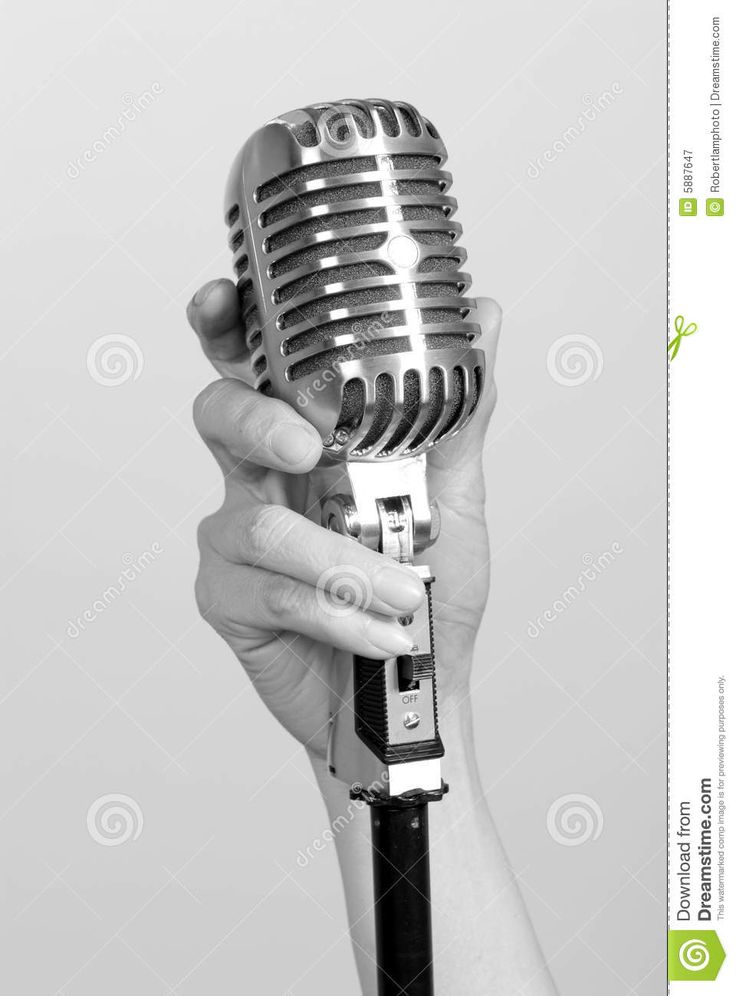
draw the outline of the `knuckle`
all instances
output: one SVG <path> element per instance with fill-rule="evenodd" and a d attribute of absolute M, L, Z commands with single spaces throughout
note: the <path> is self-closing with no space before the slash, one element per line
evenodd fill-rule
<path fill-rule="evenodd" d="M 212 408 L 217 406 L 231 388 L 227 380 L 219 380 L 210 384 L 199 393 L 193 403 L 193 420 L 196 428 L 203 436 L 206 423 Z"/>
<path fill-rule="evenodd" d="M 243 546 L 256 560 L 265 556 L 282 542 L 289 516 L 286 509 L 277 505 L 267 505 L 262 505 L 246 514 L 242 529 Z"/>
<path fill-rule="evenodd" d="M 323 590 L 325 606 L 328 610 L 332 607 L 333 613 L 344 614 L 352 610 L 356 612 L 360 609 L 368 607 L 374 601 L 374 582 L 379 572 L 385 568 L 385 563 L 381 561 L 374 565 L 371 561 L 355 560 L 355 551 L 351 549 L 347 552 L 353 557 L 352 561 L 345 558 L 345 562 L 331 565 L 323 572 L 318 581 L 318 587 Z"/>
<path fill-rule="evenodd" d="M 261 595 L 264 606 L 269 616 L 274 617 L 301 615 L 305 600 L 298 584 L 282 575 L 272 575 L 265 581 Z"/>
<path fill-rule="evenodd" d="M 202 566 L 200 566 L 195 581 L 195 585 L 194 589 L 196 602 L 198 610 L 204 619 L 211 622 L 213 604 L 212 589 L 210 581 L 209 572 Z"/>
<path fill-rule="evenodd" d="M 211 547 L 211 538 L 215 521 L 215 515 L 214 513 L 203 518 L 198 525 L 196 538 L 200 556 Z"/>
<path fill-rule="evenodd" d="M 255 415 L 261 408 L 265 399 L 264 396 L 260 395 L 255 392 L 247 391 L 240 397 L 235 402 L 232 407 L 232 416 L 236 423 L 242 427 L 251 423 Z"/>

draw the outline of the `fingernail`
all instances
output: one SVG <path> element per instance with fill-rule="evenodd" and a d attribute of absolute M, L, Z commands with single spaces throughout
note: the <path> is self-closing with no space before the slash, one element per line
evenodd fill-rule
<path fill-rule="evenodd" d="M 395 656 L 410 653 L 413 647 L 413 642 L 399 626 L 398 623 L 391 623 L 373 619 L 368 625 L 365 632 L 366 638 L 379 652 L 388 656 Z"/>
<path fill-rule="evenodd" d="M 196 306 L 201 306 L 209 296 L 212 291 L 217 284 L 217 281 L 212 281 L 199 288 L 193 297 L 191 303 Z"/>
<path fill-rule="evenodd" d="M 424 586 L 418 576 L 411 571 L 392 567 L 386 567 L 379 571 L 374 579 L 374 593 L 387 604 L 399 610 L 405 610 L 416 609 L 424 596 Z"/>
<path fill-rule="evenodd" d="M 303 462 L 315 449 L 314 435 L 307 429 L 301 425 L 283 424 L 274 429 L 269 440 L 269 444 L 275 455 L 286 463 L 294 465 Z"/>

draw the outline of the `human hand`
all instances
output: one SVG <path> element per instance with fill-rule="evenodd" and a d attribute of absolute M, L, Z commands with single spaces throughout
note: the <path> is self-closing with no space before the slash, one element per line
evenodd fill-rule
<path fill-rule="evenodd" d="M 210 281 L 196 293 L 186 312 L 205 352 L 222 378 L 209 385 L 194 402 L 194 422 L 224 473 L 225 496 L 221 509 L 204 519 L 199 530 L 201 563 L 195 589 L 201 614 L 230 645 L 273 715 L 315 755 L 325 756 L 331 692 L 339 669 L 348 666 L 351 653 L 379 659 L 408 652 L 410 642 L 396 619 L 420 606 L 424 588 L 412 571 L 346 537 L 319 526 L 320 502 L 326 487 L 325 475 L 316 465 L 323 449 L 318 433 L 300 414 L 283 402 L 262 395 L 253 389 L 236 288 L 229 280 Z M 488 595 L 489 558 L 482 463 L 483 441 L 496 398 L 493 372 L 501 315 L 494 301 L 479 299 L 478 309 L 487 366 L 485 390 L 474 419 L 460 435 L 430 450 L 427 461 L 429 495 L 440 507 L 442 527 L 438 541 L 421 558 L 436 574 L 433 598 L 440 712 L 467 697 L 473 644 Z M 334 580 L 337 569 L 361 580 L 354 587 L 361 600 L 353 612 L 335 611 L 322 589 Z"/>

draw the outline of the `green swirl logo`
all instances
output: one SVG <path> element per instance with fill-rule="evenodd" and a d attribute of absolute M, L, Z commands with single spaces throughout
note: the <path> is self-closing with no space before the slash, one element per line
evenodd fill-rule
<path fill-rule="evenodd" d="M 668 972 L 670 981 L 714 981 L 725 959 L 725 952 L 716 932 L 712 930 L 670 930 L 668 938 Z"/>
<path fill-rule="evenodd" d="M 680 947 L 678 951 L 678 964 L 690 972 L 701 972 L 707 969 L 710 962 L 710 953 L 706 943 L 702 940 L 695 938 L 689 938 Z"/>

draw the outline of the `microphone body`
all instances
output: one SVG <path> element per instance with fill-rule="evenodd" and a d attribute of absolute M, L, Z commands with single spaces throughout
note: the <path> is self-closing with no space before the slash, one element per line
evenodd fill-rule
<path fill-rule="evenodd" d="M 317 428 L 324 442 L 323 464 L 341 461 L 376 463 L 420 455 L 462 429 L 476 408 L 483 384 L 484 356 L 474 344 L 481 331 L 475 321 L 475 302 L 465 295 L 472 281 L 462 269 L 467 253 L 456 244 L 462 228 L 452 219 L 457 203 L 447 194 L 453 178 L 443 168 L 447 152 L 433 125 L 408 104 L 383 100 L 347 100 L 307 107 L 275 118 L 250 136 L 233 164 L 227 186 L 225 212 L 256 388 L 293 405 Z"/>
<path fill-rule="evenodd" d="M 350 487 L 328 495 L 322 506 L 322 524 L 409 565 L 437 536 L 440 517 L 429 501 L 426 483 L 426 452 L 463 429 L 476 410 L 483 386 L 484 355 L 477 345 L 476 301 L 466 295 L 472 280 L 462 269 L 467 254 L 457 243 L 462 228 L 453 218 L 457 203 L 448 194 L 453 178 L 445 169 L 446 149 L 433 125 L 409 104 L 378 99 L 350 100 L 308 106 L 273 119 L 249 137 L 233 164 L 227 184 L 225 213 L 255 387 L 290 404 L 316 427 L 323 441 L 322 465 L 347 472 Z M 334 774 L 369 799 L 398 797 L 412 791 L 443 792 L 439 759 L 443 754 L 437 712 L 430 570 L 416 566 L 427 593 L 424 607 L 401 621 L 413 641 L 412 654 L 385 662 L 355 657 L 352 675 L 347 668 L 333 704 L 328 761 Z"/>

